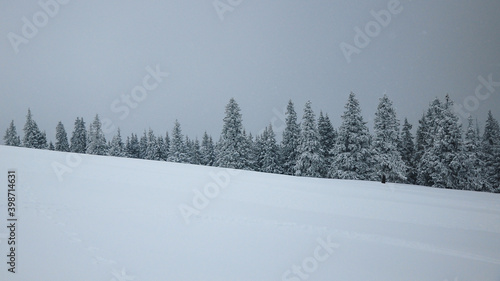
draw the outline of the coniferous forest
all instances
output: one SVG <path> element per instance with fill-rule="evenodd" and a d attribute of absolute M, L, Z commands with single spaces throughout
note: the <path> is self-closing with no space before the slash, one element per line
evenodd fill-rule
<path fill-rule="evenodd" d="M 339 128 L 334 128 L 328 115 L 321 112 L 316 116 L 309 101 L 304 105 L 302 121 L 298 119 L 293 102 L 289 100 L 286 113 L 286 126 L 282 134 L 282 141 L 278 143 L 272 126 L 268 125 L 260 135 L 253 136 L 245 131 L 239 105 L 232 98 L 226 106 L 222 131 L 217 142 L 205 132 L 200 140 L 183 135 L 180 124 L 176 119 L 172 132 L 158 135 L 150 129 L 139 135 L 133 133 L 124 139 L 119 128 L 111 140 L 106 140 L 98 114 L 87 126 L 83 118 L 77 117 L 70 138 L 61 122 L 56 125 L 55 143 L 47 140 L 46 133 L 39 128 L 28 108 L 22 139 L 18 134 L 13 120 L 3 137 L 5 145 L 69 152 L 195 164 L 309 177 L 380 181 L 383 177 L 389 182 L 414 184 L 441 188 L 493 192 L 500 193 L 500 125 L 489 111 L 484 128 L 480 129 L 471 115 L 466 124 L 461 124 L 448 95 L 442 100 L 435 98 L 418 122 L 415 137 L 412 133 L 412 125 L 405 119 L 401 124 L 391 100 L 385 95 L 380 99 L 375 115 L 372 134 L 363 119 L 359 102 L 353 92 L 348 97 Z"/>

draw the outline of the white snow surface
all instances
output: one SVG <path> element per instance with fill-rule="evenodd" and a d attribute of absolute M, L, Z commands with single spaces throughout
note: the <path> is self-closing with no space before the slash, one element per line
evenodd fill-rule
<path fill-rule="evenodd" d="M 495 194 L 373 182 L 306 178 L 174 163 L 68 153 L 0 146 L 0 256 L 0 280 L 90 280 L 94 281 L 209 280 L 348 280 L 434 280 L 438 281 L 487 280 L 500 280 L 500 195 Z M 16 273 L 7 272 L 7 170 L 17 169 Z M 186 220 L 180 210 L 181 206 L 193 206 L 193 197 L 200 208 Z M 202 199 L 203 192 L 213 198 Z M 61 169 L 58 176 L 53 167 Z"/>

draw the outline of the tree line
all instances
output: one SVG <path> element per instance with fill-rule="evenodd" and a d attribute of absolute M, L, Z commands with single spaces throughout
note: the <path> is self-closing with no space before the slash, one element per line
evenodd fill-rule
<path fill-rule="evenodd" d="M 139 136 L 133 133 L 124 141 L 119 129 L 110 141 L 106 140 L 98 114 L 87 129 L 83 118 L 76 118 L 70 140 L 62 123 L 57 123 L 55 143 L 47 142 L 46 134 L 38 128 L 29 108 L 27 116 L 22 141 L 12 120 L 3 138 L 6 145 L 70 152 L 175 162 L 240 169 L 280 174 L 311 177 L 362 180 L 379 180 L 383 177 L 391 182 L 414 184 L 443 188 L 493 192 L 500 192 L 500 126 L 489 111 L 482 137 L 476 121 L 470 116 L 464 129 L 453 109 L 453 103 L 447 94 L 443 102 L 436 97 L 419 121 L 415 138 L 412 133 L 412 126 L 405 117 L 402 127 L 391 100 L 385 95 L 380 99 L 374 119 L 374 135 L 371 134 L 361 114 L 361 108 L 355 94 L 350 92 L 339 129 L 333 127 L 328 115 L 321 112 L 317 119 L 309 101 L 305 104 L 302 120 L 298 121 L 293 101 L 288 102 L 286 114 L 286 126 L 282 134 L 282 141 L 278 143 L 271 124 L 260 134 L 254 137 L 244 129 L 239 104 L 232 98 L 226 106 L 222 130 L 219 140 L 215 142 L 205 131 L 201 141 L 183 135 L 180 124 L 176 119 L 171 134 L 157 135 L 150 129 Z"/>

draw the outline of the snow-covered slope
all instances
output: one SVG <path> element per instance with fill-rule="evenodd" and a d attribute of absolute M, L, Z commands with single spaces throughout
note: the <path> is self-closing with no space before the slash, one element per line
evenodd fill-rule
<path fill-rule="evenodd" d="M 163 280 L 385 280 L 500 280 L 500 196 L 496 194 L 446 190 L 406 185 L 293 177 L 182 164 L 64 153 L 0 146 L 1 193 L 0 198 L 0 260 L 6 261 L 8 252 L 7 203 L 7 172 L 13 168 L 17 170 L 16 274 L 8 272 L 9 265 L 2 261 L 0 267 L 0 280 L 91 280 L 95 281 L 128 280 L 140 281 Z"/>

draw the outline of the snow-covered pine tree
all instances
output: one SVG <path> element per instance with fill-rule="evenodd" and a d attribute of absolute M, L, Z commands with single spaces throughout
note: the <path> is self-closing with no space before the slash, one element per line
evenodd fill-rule
<path fill-rule="evenodd" d="M 161 149 L 158 142 L 157 138 L 154 134 L 153 130 L 150 127 L 147 135 L 146 150 L 144 159 L 149 160 L 161 160 Z"/>
<path fill-rule="evenodd" d="M 500 127 L 498 122 L 489 110 L 482 139 L 481 148 L 483 154 L 484 160 L 485 171 L 484 175 L 486 180 L 485 191 L 496 192 L 500 192 Z"/>
<path fill-rule="evenodd" d="M 208 135 L 206 131 L 205 131 L 202 139 L 201 148 L 201 164 L 204 165 L 208 166 L 212 166 L 215 158 L 215 154 L 213 141 L 211 137 Z"/>
<path fill-rule="evenodd" d="M 182 163 L 186 162 L 187 157 L 186 156 L 186 145 L 184 141 L 181 129 L 181 127 L 180 123 L 176 119 L 174 126 L 170 143 L 170 149 L 168 157 L 168 161 L 171 162 L 177 162 Z"/>
<path fill-rule="evenodd" d="M 462 157 L 463 165 L 462 163 L 463 170 L 460 174 L 460 189 L 479 191 L 481 191 L 486 184 L 483 174 L 484 163 L 480 156 L 481 155 L 480 146 L 480 139 L 474 126 L 473 119 L 469 114 L 468 120 L 468 124 L 465 136 L 463 146 Z"/>
<path fill-rule="evenodd" d="M 284 130 L 281 145 L 281 150 L 283 170 L 284 174 L 290 175 L 294 175 L 295 171 L 295 167 L 297 159 L 299 142 L 300 134 L 300 127 L 297 123 L 297 115 L 295 111 L 293 102 L 290 99 L 287 106 L 287 110 L 285 114 L 286 118 L 286 126 Z"/>
<path fill-rule="evenodd" d="M 401 145 L 400 149 L 401 157 L 405 164 L 407 168 L 406 177 L 407 178 L 406 182 L 412 184 L 416 184 L 416 177 L 417 175 L 415 163 L 415 146 L 412 133 L 411 134 L 412 126 L 408 121 L 407 118 L 405 118 L 401 135 L 400 140 L 401 138 Z"/>
<path fill-rule="evenodd" d="M 321 173 L 321 177 L 328 177 L 329 170 L 332 163 L 333 157 L 333 150 L 335 145 L 337 134 L 336 130 L 334 129 L 328 116 L 328 114 L 324 115 L 321 110 L 318 120 L 318 129 L 320 145 L 323 152 L 323 156 L 325 163 Z"/>
<path fill-rule="evenodd" d="M 191 141 L 191 145 L 189 153 L 190 154 L 189 159 L 190 157 L 190 163 L 192 164 L 199 165 L 201 162 L 201 157 L 200 144 L 198 139 L 196 137 L 194 141 Z"/>
<path fill-rule="evenodd" d="M 46 138 L 44 143 L 44 140 L 43 133 L 40 131 L 37 124 L 33 119 L 30 109 L 28 109 L 28 112 L 26 117 L 26 121 L 25 125 L 23 129 L 24 133 L 23 142 L 23 146 L 29 148 L 31 148 L 46 149 Z"/>
<path fill-rule="evenodd" d="M 129 141 L 127 141 L 126 149 L 127 157 L 131 158 L 135 158 L 140 159 L 140 147 L 139 140 L 137 134 L 133 134 L 133 132 L 130 137 Z"/>
<path fill-rule="evenodd" d="M 246 161 L 244 167 L 245 170 L 257 171 L 257 156 L 255 153 L 255 145 L 252 134 L 251 133 L 247 135 L 245 131 L 244 130 L 244 135 L 245 141 L 243 147 L 243 153 L 245 156 Z"/>
<path fill-rule="evenodd" d="M 399 138 L 399 121 L 396 116 L 396 113 L 391 100 L 385 94 L 380 100 L 375 114 L 374 127 L 375 137 L 373 141 L 373 148 L 375 164 L 375 172 L 380 179 L 385 175 L 388 182 L 404 182 L 406 179 L 406 171 L 407 167 L 402 159 L 398 146 Z"/>
<path fill-rule="evenodd" d="M 139 158 L 142 159 L 146 159 L 147 151 L 148 138 L 146 130 L 144 130 L 143 134 L 140 139 L 139 142 Z"/>
<path fill-rule="evenodd" d="M 264 131 L 260 138 L 259 137 L 261 147 L 260 154 L 258 158 L 259 162 L 260 171 L 268 173 L 274 173 L 278 174 L 282 173 L 282 168 L 280 165 L 280 157 L 277 143 L 275 138 L 275 134 L 272 128 L 271 123 Z"/>
<path fill-rule="evenodd" d="M 167 159 L 168 154 L 168 150 L 166 146 L 165 142 L 162 136 L 161 135 L 157 137 L 157 141 L 159 148 L 159 157 L 161 161 L 166 161 Z"/>
<path fill-rule="evenodd" d="M 352 91 L 345 106 L 346 110 L 342 116 L 342 123 L 338 131 L 337 141 L 335 146 L 333 162 L 330 171 L 331 178 L 365 180 L 375 180 L 373 169 L 374 162 L 372 150 L 370 146 L 371 137 L 365 122 L 362 117 L 359 102 Z"/>
<path fill-rule="evenodd" d="M 55 149 L 56 151 L 54 144 L 53 145 L 52 141 L 49 142 L 48 150 L 54 151 Z"/>
<path fill-rule="evenodd" d="M 56 135 L 55 150 L 58 151 L 69 152 L 70 148 L 66 132 L 64 126 L 61 121 L 59 121 L 57 126 L 56 127 Z"/>
<path fill-rule="evenodd" d="M 437 137 L 440 130 L 440 124 L 443 117 L 443 106 L 438 98 L 435 98 L 430 104 L 428 109 L 425 115 L 420 122 L 420 126 L 417 131 L 417 147 L 416 156 L 418 160 L 417 165 L 417 169 L 418 173 L 417 178 L 417 183 L 420 185 L 445 187 L 444 179 L 446 176 L 445 168 L 441 161 L 442 159 L 437 147 L 435 147 L 435 140 Z"/>
<path fill-rule="evenodd" d="M 86 153 L 87 139 L 87 132 L 83 118 L 81 118 L 81 119 L 77 117 L 74 124 L 74 131 L 72 132 L 71 143 L 70 148 L 71 152 L 80 153 Z"/>
<path fill-rule="evenodd" d="M 86 152 L 87 154 L 102 155 L 107 155 L 107 143 L 104 134 L 102 130 L 102 125 L 98 115 L 96 114 L 94 121 L 90 124 L 89 133 L 89 138 L 88 136 L 89 141 Z"/>
<path fill-rule="evenodd" d="M 458 119 L 453 110 L 453 103 L 447 94 L 444 104 L 442 103 L 437 98 L 432 102 L 430 107 L 426 116 L 426 122 L 428 126 L 426 137 L 425 151 L 419 163 L 419 174 L 418 178 L 420 182 L 425 185 L 441 188 L 458 188 L 459 184 L 459 173 L 463 170 L 462 163 L 460 156 L 462 148 L 462 134 Z"/>
<path fill-rule="evenodd" d="M 321 173 L 324 164 L 323 153 L 319 140 L 319 136 L 316 124 L 314 112 L 311 107 L 311 102 L 309 101 L 305 104 L 301 127 L 301 132 L 299 142 L 297 159 L 295 167 L 295 175 L 299 176 L 316 177 L 321 177 Z"/>
<path fill-rule="evenodd" d="M 192 153 L 193 143 L 188 136 L 185 136 L 185 142 L 184 140 L 185 146 L 185 155 L 186 157 L 184 162 L 192 164 Z"/>
<path fill-rule="evenodd" d="M 4 136 L 4 144 L 10 146 L 21 146 L 21 142 L 20 138 L 17 133 L 16 127 L 14 124 L 14 120 L 12 120 Z"/>
<path fill-rule="evenodd" d="M 167 131 L 165 136 L 164 143 L 164 160 L 167 161 L 168 161 L 168 157 L 170 152 L 170 137 L 168 131 Z"/>
<path fill-rule="evenodd" d="M 461 124 L 459 123 L 459 119 L 454 110 L 454 104 L 448 93 L 445 97 L 443 116 L 442 130 L 439 138 L 442 142 L 443 153 L 444 159 L 444 163 L 447 168 L 448 172 L 446 179 L 446 187 L 453 189 L 460 189 L 460 182 L 461 174 L 464 170 L 463 163 L 463 141 L 462 136 L 463 134 Z"/>
<path fill-rule="evenodd" d="M 126 148 L 122 140 L 120 128 L 118 128 L 117 131 L 116 135 L 114 135 L 111 142 L 109 147 L 108 154 L 109 156 L 122 157 L 127 157 L 127 155 Z"/>
<path fill-rule="evenodd" d="M 216 161 L 216 166 L 228 168 L 243 169 L 245 166 L 246 160 L 243 149 L 242 151 L 245 140 L 243 133 L 242 117 L 239 106 L 232 97 L 226 107 L 223 127 L 217 147 Z"/>

